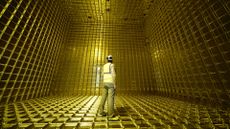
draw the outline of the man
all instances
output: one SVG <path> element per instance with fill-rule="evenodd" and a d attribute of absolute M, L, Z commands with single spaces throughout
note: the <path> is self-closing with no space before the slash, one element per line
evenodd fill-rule
<path fill-rule="evenodd" d="M 115 74 L 114 64 L 112 62 L 112 55 L 110 55 L 107 57 L 107 61 L 109 61 L 103 66 L 103 70 L 102 74 L 103 76 L 103 80 L 104 86 L 103 93 L 101 101 L 99 108 L 99 112 L 101 116 L 106 116 L 106 113 L 104 111 L 104 107 L 107 97 L 108 99 L 108 109 L 107 107 L 108 113 L 108 117 L 111 118 L 115 118 L 114 111 L 114 103 L 115 89 L 116 87 L 115 82 L 116 72 Z"/>

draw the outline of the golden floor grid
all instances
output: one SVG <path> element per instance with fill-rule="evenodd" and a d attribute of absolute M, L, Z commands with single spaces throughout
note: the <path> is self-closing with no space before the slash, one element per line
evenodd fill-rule
<path fill-rule="evenodd" d="M 8 128 L 31 129 L 35 128 L 56 129 L 107 129 L 111 128 L 122 129 L 194 129 L 229 129 L 230 117 L 230 113 L 229 109 L 224 110 L 219 108 L 213 108 L 181 101 L 157 96 L 118 96 L 115 98 L 116 102 L 116 113 L 119 119 L 117 120 L 110 120 L 106 117 L 100 116 L 98 114 L 98 109 L 101 98 L 100 96 L 69 96 L 67 97 L 50 97 L 35 99 L 33 99 L 6 105 L 2 105 L 0 108 L 1 120 L 1 128 Z"/>

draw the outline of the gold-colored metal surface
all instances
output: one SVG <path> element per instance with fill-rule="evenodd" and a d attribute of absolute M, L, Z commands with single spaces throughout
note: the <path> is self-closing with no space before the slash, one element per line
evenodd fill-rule
<path fill-rule="evenodd" d="M 119 119 L 115 120 L 112 120 L 106 117 L 99 116 L 98 112 L 99 103 L 102 97 L 96 96 L 70 96 L 68 97 L 47 97 L 40 99 L 35 99 L 13 104 L 6 105 L 2 107 L 0 105 L 0 113 L 4 112 L 2 126 L 4 128 L 53 128 L 64 129 L 68 128 L 75 129 L 83 128 L 92 129 L 106 129 L 111 128 L 122 129 L 126 128 L 133 129 L 141 128 L 142 129 L 158 129 L 166 128 L 181 129 L 202 128 L 206 129 L 213 128 L 229 129 L 229 112 L 220 109 L 207 106 L 199 105 L 163 97 L 155 96 L 124 96 L 116 98 L 116 113 Z"/>
<path fill-rule="evenodd" d="M 68 41 L 65 45 L 65 49 L 62 53 L 63 58 L 60 64 L 60 70 L 57 75 L 52 94 L 78 94 L 99 95 L 103 86 L 100 74 L 101 73 L 100 69 L 106 61 L 106 57 L 110 54 L 113 55 L 114 62 L 117 75 L 117 94 L 124 93 L 133 93 L 137 94 L 145 92 L 149 92 L 153 91 L 153 86 L 154 82 L 150 54 L 147 49 L 143 23 L 145 15 L 144 13 L 147 3 L 140 0 L 133 1 L 129 0 L 124 1 L 120 0 L 116 1 L 110 0 L 83 1 L 74 0 L 66 2 L 69 7 L 69 15 L 71 16 L 69 32 L 67 37 Z M 99 79 L 99 85 L 97 80 L 97 79 Z"/>
<path fill-rule="evenodd" d="M 10 1 L 1 0 L 0 3 L 0 104 L 3 104 L 18 101 L 25 99 L 35 98 L 49 95 L 50 88 L 57 66 L 57 62 L 63 45 L 64 39 L 65 34 L 67 29 L 67 16 L 61 7 L 59 2 L 45 1 L 39 0 L 35 1 L 27 0 L 20 0 L 16 1 L 8 0 Z"/>
<path fill-rule="evenodd" d="M 230 15 L 229 0 L 200 0 L 196 1 L 188 0 L 184 1 L 180 0 L 172 0 L 168 1 L 164 0 L 57 0 L 53 1 L 45 0 L 0 0 L 0 105 L 2 105 L 13 102 L 52 95 L 100 95 L 101 89 L 103 87 L 100 69 L 105 62 L 105 59 L 108 54 L 112 54 L 114 58 L 114 62 L 117 74 L 117 94 L 156 94 L 205 104 L 222 106 L 228 108 L 230 105 L 230 89 L 229 85 L 230 69 L 230 21 L 229 23 Z M 89 124 L 80 124 L 80 126 L 91 126 L 92 122 L 91 119 L 84 119 Z M 100 123 L 96 123 L 98 127 L 105 126 Z M 115 124 L 114 126 L 120 128 L 121 124 Z M 52 119 L 45 119 L 45 121 L 52 121 Z M 131 124 L 127 121 L 127 125 Z"/>
<path fill-rule="evenodd" d="M 62 0 L 65 1 L 65 2 L 68 7 L 68 12 L 71 17 L 72 17 L 71 22 L 76 23 L 109 23 L 109 24 L 114 23 L 123 24 L 121 23 L 132 24 L 139 24 L 143 22 L 145 14 L 145 9 L 149 4 L 148 0 L 115 0 L 67 0 Z"/>
<path fill-rule="evenodd" d="M 229 1 L 224 0 L 222 1 L 194 1 L 190 0 L 184 1 L 175 1 L 177 0 L 167 1 L 155 0 L 149 10 L 149 13 L 145 23 L 146 33 L 146 37 L 148 37 L 149 45 L 153 63 L 154 73 L 156 83 L 155 87 L 156 93 L 167 96 L 176 97 L 182 99 L 201 101 L 203 103 L 214 103 L 218 105 L 220 104 L 229 108 L 230 102 L 230 78 L 230 43 L 229 45 L 230 37 L 230 21 L 229 23 L 230 14 Z"/>
<path fill-rule="evenodd" d="M 85 94 L 100 95 L 100 88 L 103 87 L 101 73 L 101 71 L 97 72 L 98 68 L 101 68 L 106 61 L 107 55 L 112 54 L 114 60 L 115 68 L 117 75 L 117 89 L 118 93 L 136 92 L 136 93 L 144 91 L 151 91 L 150 87 L 152 83 L 151 61 L 150 54 L 146 51 L 145 40 L 142 29 L 140 25 L 126 25 L 108 24 L 78 24 L 71 26 L 68 43 L 65 50 L 62 54 L 64 58 L 60 68 L 60 72 L 55 83 L 55 88 L 54 93 L 59 94 L 59 93 L 70 94 Z M 100 83 L 97 87 L 96 81 L 98 75 L 100 78 Z"/>

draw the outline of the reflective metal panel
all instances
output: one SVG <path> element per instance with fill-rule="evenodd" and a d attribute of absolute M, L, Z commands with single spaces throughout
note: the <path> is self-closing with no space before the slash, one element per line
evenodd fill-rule
<path fill-rule="evenodd" d="M 145 91 L 151 91 L 150 86 L 152 83 L 152 70 L 150 54 L 146 50 L 145 40 L 143 30 L 143 26 L 138 24 L 134 25 L 122 24 L 93 23 L 95 24 L 82 23 L 82 24 L 71 25 L 70 30 L 68 44 L 66 44 L 66 48 L 63 54 L 64 58 L 60 68 L 60 73 L 58 74 L 58 78 L 55 85 L 56 87 L 53 93 L 76 94 L 89 94 L 96 95 L 100 94 L 100 88 L 103 88 L 101 73 L 101 71 L 97 72 L 97 68 L 101 68 L 106 62 L 107 55 L 112 54 L 114 62 L 117 75 L 117 93 L 125 93 L 130 92 L 141 93 Z M 100 78 L 99 84 L 97 84 L 97 76 L 101 77 Z"/>
<path fill-rule="evenodd" d="M 169 1 L 163 0 L 58 0 L 54 1 L 30 0 L 20 0 L 16 1 L 10 0 L 0 0 L 0 99 L 1 104 L 18 101 L 25 99 L 35 98 L 51 94 L 58 95 L 69 95 L 73 94 L 96 95 L 100 94 L 100 90 L 103 86 L 99 68 L 105 63 L 105 59 L 108 54 L 113 54 L 117 75 L 117 93 L 134 94 L 148 93 L 185 99 L 199 101 L 203 103 L 229 105 L 230 95 L 229 87 L 230 67 L 229 22 L 230 14 L 229 1 L 225 0 L 212 1 L 212 0 L 195 1 L 189 0 L 173 0 Z"/>
<path fill-rule="evenodd" d="M 49 93 L 50 88 L 56 69 L 58 56 L 62 47 L 64 36 L 66 32 L 67 26 L 66 15 L 58 2 L 46 1 L 39 0 L 35 1 L 29 0 L 20 0 L 16 1 L 8 0 L 10 1 L 1 0 L 0 3 L 0 68 L 0 100 L 1 104 L 18 101 L 25 99 L 47 96 Z"/>
<path fill-rule="evenodd" d="M 156 96 L 125 96 L 119 96 L 116 100 L 116 112 L 117 118 L 116 120 L 112 120 L 107 117 L 98 116 L 99 111 L 98 109 L 101 98 L 100 96 L 87 96 L 83 95 L 81 96 L 74 96 L 62 97 L 58 96 L 54 97 L 46 97 L 38 99 L 33 99 L 18 103 L 0 106 L 0 113 L 4 112 L 2 126 L 4 128 L 74 128 L 106 129 L 111 128 L 122 129 L 126 128 L 131 129 L 143 128 L 141 129 L 176 128 L 180 129 L 183 128 L 187 129 L 194 128 L 202 128 L 206 129 L 211 128 L 215 128 L 228 129 L 229 125 L 229 111 L 202 105 L 193 104 L 164 97 Z"/>
<path fill-rule="evenodd" d="M 151 5 L 148 16 L 145 23 L 146 35 L 149 39 L 150 44 L 149 45 L 153 62 L 155 78 L 157 83 L 156 88 L 157 93 L 167 96 L 176 97 L 181 99 L 196 100 L 205 103 L 214 103 L 229 106 L 230 102 L 230 85 L 229 81 L 230 73 L 230 43 L 229 45 L 230 37 L 230 31 L 229 27 L 230 23 L 229 21 L 230 17 L 229 1 L 224 0 L 222 1 L 210 1 L 206 0 L 202 1 L 191 1 L 193 0 L 181 1 L 175 0 L 169 1 L 155 0 Z"/>

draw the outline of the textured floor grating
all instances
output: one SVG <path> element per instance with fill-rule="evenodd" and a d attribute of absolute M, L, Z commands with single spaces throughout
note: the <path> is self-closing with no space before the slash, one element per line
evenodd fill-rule
<path fill-rule="evenodd" d="M 108 120 L 107 117 L 101 117 L 97 115 L 98 111 L 98 108 L 101 97 L 95 96 L 75 96 L 73 97 L 50 97 L 38 99 L 34 99 L 2 106 L 0 108 L 1 118 L 1 126 L 4 128 L 48 128 L 75 129 L 73 128 L 90 129 L 99 129 L 112 128 L 123 129 L 121 128 L 129 129 L 133 129 L 137 128 L 144 129 L 182 129 L 229 129 L 230 118 L 230 114 L 229 110 L 224 110 L 197 105 L 172 99 L 154 96 L 128 96 L 116 97 L 116 113 L 120 120 Z"/>

